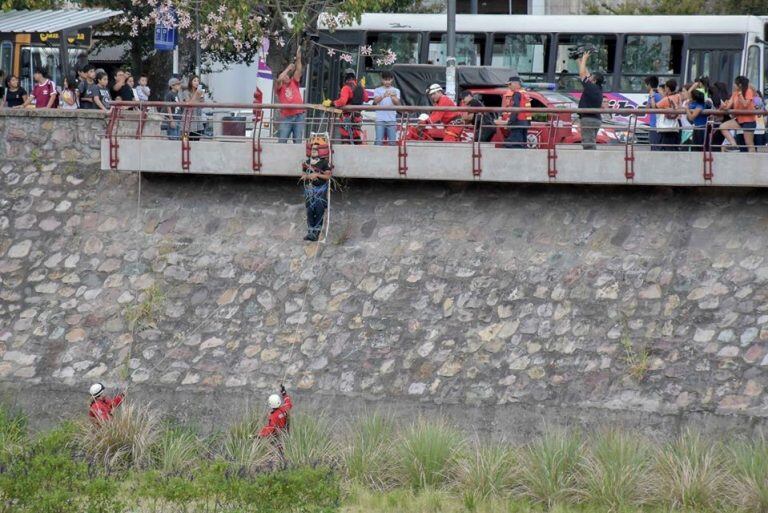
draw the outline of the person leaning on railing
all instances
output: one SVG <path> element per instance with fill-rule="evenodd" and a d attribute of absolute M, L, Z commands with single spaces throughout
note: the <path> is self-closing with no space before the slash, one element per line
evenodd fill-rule
<path fill-rule="evenodd" d="M 673 113 L 657 114 L 657 128 L 660 133 L 660 149 L 663 151 L 678 151 L 681 143 L 681 127 L 679 118 L 679 114 Z M 652 102 L 651 108 L 660 109 L 680 109 L 682 102 L 682 95 L 677 92 L 677 82 L 673 79 L 668 79 L 662 87 L 663 98 L 657 102 Z"/>
<path fill-rule="evenodd" d="M 706 144 L 706 129 L 708 116 L 702 113 L 706 108 L 705 97 L 703 92 L 697 88 L 698 84 L 694 83 L 687 93 L 690 99 L 685 104 L 686 114 L 686 118 L 691 124 L 693 129 L 691 149 L 694 151 L 703 151 Z"/>
<path fill-rule="evenodd" d="M 731 130 L 742 130 L 746 146 L 749 152 L 755 152 L 754 137 L 754 131 L 756 127 L 756 114 L 740 114 L 720 125 L 720 130 L 725 138 L 733 148 L 737 148 L 737 144 Z M 738 76 L 734 81 L 734 89 L 730 99 L 720 105 L 721 109 L 726 110 L 730 109 L 735 110 L 755 110 L 754 95 L 752 90 L 749 86 L 749 79 L 744 76 Z M 725 152 L 725 147 L 720 149 Z"/>

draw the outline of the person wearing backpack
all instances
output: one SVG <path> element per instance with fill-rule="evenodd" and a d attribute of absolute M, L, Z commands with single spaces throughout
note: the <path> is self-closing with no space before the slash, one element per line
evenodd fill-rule
<path fill-rule="evenodd" d="M 681 136 L 679 114 L 657 114 L 657 129 L 660 134 L 660 151 L 678 151 L 681 141 Z M 657 102 L 653 100 L 650 107 L 660 109 L 680 109 L 682 102 L 681 96 L 677 91 L 677 82 L 673 79 L 669 79 L 664 84 L 662 88 L 663 98 Z"/>

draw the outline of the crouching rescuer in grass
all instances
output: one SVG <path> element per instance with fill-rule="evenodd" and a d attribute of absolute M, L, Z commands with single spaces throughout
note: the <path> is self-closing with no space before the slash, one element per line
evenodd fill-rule
<path fill-rule="evenodd" d="M 105 394 L 105 386 L 100 383 L 96 383 L 91 386 L 89 391 L 91 398 L 88 414 L 90 418 L 96 422 L 105 422 L 111 420 L 114 410 L 123 402 L 124 394 L 120 393 L 112 397 Z"/>
<path fill-rule="evenodd" d="M 303 239 L 309 241 L 317 241 L 323 226 L 324 217 L 328 202 L 328 194 L 332 172 L 328 159 L 328 141 L 315 136 L 310 142 L 308 157 L 302 164 L 302 173 L 300 178 L 304 186 L 304 194 L 307 217 L 308 233 Z"/>
<path fill-rule="evenodd" d="M 263 439 L 267 439 L 272 443 L 280 458 L 284 463 L 283 445 L 281 440 L 281 436 L 289 433 L 290 427 L 289 411 L 293 408 L 291 397 L 287 393 L 285 387 L 281 384 L 280 389 L 280 395 L 276 394 L 269 395 L 268 404 L 270 411 L 267 424 L 259 431 L 259 437 Z"/>

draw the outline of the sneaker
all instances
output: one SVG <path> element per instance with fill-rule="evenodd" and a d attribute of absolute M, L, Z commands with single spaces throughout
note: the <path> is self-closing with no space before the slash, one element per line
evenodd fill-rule
<path fill-rule="evenodd" d="M 307 234 L 303 239 L 303 240 L 308 241 L 312 241 L 314 240 L 312 236 L 309 234 Z"/>

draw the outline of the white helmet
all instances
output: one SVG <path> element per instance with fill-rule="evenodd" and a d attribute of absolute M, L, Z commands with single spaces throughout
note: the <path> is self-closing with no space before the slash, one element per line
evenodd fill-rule
<path fill-rule="evenodd" d="M 438 84 L 436 83 L 432 83 L 427 90 L 427 95 L 431 95 L 437 92 L 442 92 L 443 88 Z"/>
<path fill-rule="evenodd" d="M 425 113 L 421 113 L 423 114 L 419 115 L 419 121 L 424 122 L 428 121 L 429 119 L 429 115 Z"/>
<path fill-rule="evenodd" d="M 273 394 L 269 396 L 268 400 L 268 404 L 270 408 L 275 409 L 280 407 L 282 403 L 280 396 L 277 394 Z"/>
<path fill-rule="evenodd" d="M 95 383 L 90 386 L 89 392 L 92 397 L 95 398 L 99 397 L 103 392 L 105 389 L 104 385 L 100 383 Z"/>

